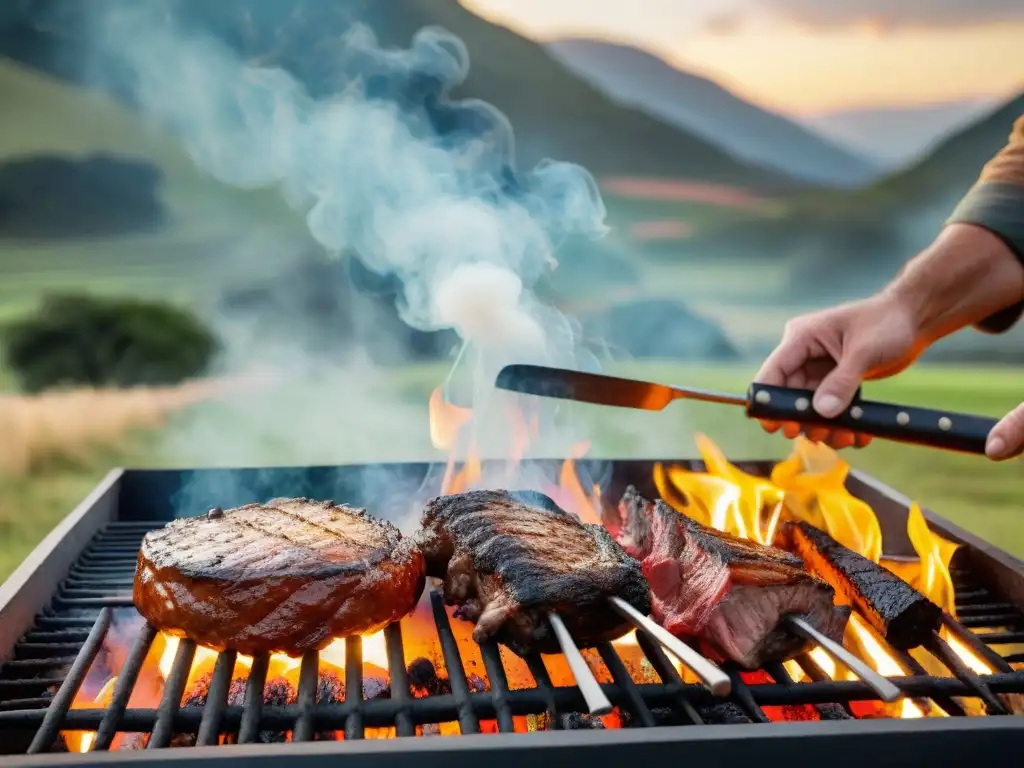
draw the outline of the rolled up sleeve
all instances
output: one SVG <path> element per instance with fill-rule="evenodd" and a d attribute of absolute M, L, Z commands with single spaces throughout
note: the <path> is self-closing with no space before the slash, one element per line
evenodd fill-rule
<path fill-rule="evenodd" d="M 1015 122 L 1008 144 L 985 166 L 978 181 L 957 206 L 947 223 L 967 223 L 985 228 L 1001 239 L 1024 265 L 1024 115 Z M 978 329 L 991 333 L 1001 333 L 1014 325 L 1024 312 L 1024 302 L 993 315 L 977 325 Z"/>

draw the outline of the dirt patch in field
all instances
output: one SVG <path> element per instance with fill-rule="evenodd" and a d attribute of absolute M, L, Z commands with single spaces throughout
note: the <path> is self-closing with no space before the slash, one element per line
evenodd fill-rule
<path fill-rule="evenodd" d="M 600 180 L 600 185 L 603 190 L 611 194 L 627 198 L 698 204 L 749 210 L 759 210 L 771 201 L 758 196 L 743 188 L 709 183 L 695 180 L 646 178 L 640 177 L 605 177 Z"/>

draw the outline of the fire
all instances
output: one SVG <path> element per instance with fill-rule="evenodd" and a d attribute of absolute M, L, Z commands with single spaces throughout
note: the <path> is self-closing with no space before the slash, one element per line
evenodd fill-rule
<path fill-rule="evenodd" d="M 441 387 L 432 392 L 429 401 L 429 420 L 431 441 L 435 448 L 447 452 L 447 465 L 441 488 L 441 494 L 461 493 L 476 487 L 482 480 L 482 466 L 475 441 L 469 429 L 472 423 L 472 409 L 454 405 L 446 400 Z M 539 490 L 545 493 L 560 507 L 577 515 L 584 522 L 601 524 L 601 489 L 598 483 L 585 483 L 579 476 L 576 462 L 588 454 L 591 446 L 589 441 L 581 441 L 570 447 L 568 457 L 562 465 L 557 483 L 546 483 Z M 539 433 L 536 417 L 529 417 L 510 403 L 507 418 L 510 438 L 507 480 L 512 484 L 529 443 Z M 457 455 L 463 446 L 466 450 L 466 458 L 458 468 Z"/>
<path fill-rule="evenodd" d="M 878 520 L 869 505 L 851 495 L 844 487 L 850 468 L 833 450 L 799 438 L 791 455 L 775 467 L 770 479 L 750 475 L 728 461 L 713 441 L 699 434 L 696 441 L 707 471 L 695 473 L 677 465 L 655 465 L 653 480 L 661 497 L 676 510 L 718 530 L 771 545 L 781 520 L 803 520 L 827 531 L 841 543 L 891 570 L 955 617 L 955 597 L 949 568 L 957 546 L 932 532 L 920 508 L 914 503 L 909 512 L 907 532 L 918 558 L 912 562 L 883 559 L 882 535 Z M 449 454 L 441 492 L 455 493 L 481 486 L 484 470 L 470 432 L 473 410 L 448 403 L 439 387 L 430 397 L 430 434 L 433 445 Z M 578 463 L 590 450 L 589 442 L 573 445 L 555 480 L 541 482 L 539 490 L 587 523 L 601 523 L 602 493 L 600 486 L 585 479 Z M 404 659 L 410 670 L 424 660 L 440 682 L 448 676 L 428 600 L 402 621 Z M 179 638 L 160 632 L 152 646 L 127 705 L 132 708 L 157 708 L 181 642 Z M 908 675 L 900 658 L 861 617 L 853 613 L 843 643 L 887 677 Z M 449 607 L 449 621 L 472 689 L 485 691 L 489 686 L 480 647 L 471 640 L 472 626 L 454 617 Z M 530 440 L 537 436 L 538 424 L 510 405 L 508 486 L 512 488 Z M 390 664 L 383 631 L 361 637 L 364 681 L 379 683 L 381 691 L 390 684 Z M 945 714 L 926 702 L 904 700 L 888 707 L 872 702 L 851 702 L 852 711 L 861 716 L 931 717 Z M 658 677 L 639 645 L 634 631 L 612 643 L 636 682 L 658 682 Z M 267 670 L 268 687 L 275 681 L 296 692 L 302 658 L 272 653 Z M 183 702 L 212 674 L 219 654 L 211 648 L 197 646 L 187 678 Z M 320 672 L 345 681 L 346 640 L 336 639 L 319 652 Z M 537 684 L 526 662 L 502 648 L 501 659 L 511 689 L 531 688 Z M 992 674 L 992 668 L 943 627 L 942 637 L 969 668 L 979 674 Z M 75 709 L 108 707 L 117 681 L 116 673 L 93 694 L 80 693 L 72 705 Z M 543 656 L 544 666 L 554 686 L 574 686 L 575 679 L 562 655 Z M 818 647 L 808 654 L 830 679 L 853 680 L 853 674 Z M 69 752 L 88 752 L 95 742 L 95 732 L 67 731 L 62 734 Z M 611 682 L 613 678 L 596 650 L 584 650 L 584 657 L 599 682 Z M 911 654 L 930 674 L 950 674 L 930 655 L 917 649 Z M 232 674 L 234 682 L 247 680 L 255 660 L 238 654 Z M 768 715 L 773 719 L 806 719 L 815 713 L 790 711 L 791 707 L 774 707 Z M 514 723 L 517 732 L 545 727 L 543 716 L 516 717 Z M 430 687 L 409 674 L 412 696 L 429 695 Z M 366 738 L 389 738 L 395 735 L 393 728 L 366 729 Z M 784 666 L 798 683 L 808 677 L 792 660 Z M 443 723 L 433 731 L 443 735 L 459 733 L 458 723 Z M 616 711 L 601 718 L 606 728 L 622 727 Z M 697 682 L 690 671 L 676 664 L 684 681 Z M 495 722 L 482 722 L 483 732 L 497 732 Z M 111 748 L 125 744 L 125 734 L 118 734 Z M 456 455 L 464 449 L 466 458 L 457 465 Z M 498 487 L 503 478 L 497 477 L 488 485 Z"/>
<path fill-rule="evenodd" d="M 851 495 L 844 485 L 851 468 L 832 449 L 799 437 L 790 456 L 775 466 L 769 481 L 746 473 L 728 462 L 718 448 L 705 436 L 697 435 L 697 444 L 708 471 L 699 474 L 677 466 L 655 466 L 654 479 L 661 497 L 680 512 L 718 530 L 770 545 L 780 519 L 805 521 L 824 530 L 842 544 L 893 571 L 950 614 L 956 616 L 955 596 L 948 566 L 958 546 L 932 532 L 916 502 L 910 509 L 907 532 L 918 559 L 910 562 L 884 561 L 881 528 L 871 506 Z M 856 614 L 852 615 L 844 643 L 885 676 L 905 676 L 908 672 L 878 634 Z M 991 668 L 944 627 L 940 634 L 969 668 L 980 674 L 992 674 Z M 940 709 L 905 699 L 889 708 L 887 714 L 900 717 L 942 716 Z M 830 678 L 840 680 L 855 679 L 849 671 L 840 667 L 819 647 L 810 655 Z M 911 654 L 929 673 L 949 676 L 950 672 L 929 654 L 916 648 Z M 807 677 L 796 662 L 786 662 L 787 671 L 798 681 Z"/>

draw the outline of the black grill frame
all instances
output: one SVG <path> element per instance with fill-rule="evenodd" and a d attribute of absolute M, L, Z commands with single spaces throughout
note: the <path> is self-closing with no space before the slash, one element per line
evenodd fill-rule
<path fill-rule="evenodd" d="M 106 710 L 67 710 L 103 640 L 115 608 L 128 608 L 138 543 L 145 532 L 171 519 L 176 504 L 186 504 L 190 514 L 280 496 L 304 496 L 366 504 L 388 487 L 372 510 L 390 517 L 437 482 L 436 469 L 423 463 L 337 467 L 223 470 L 116 470 L 48 537 L 0 592 L 0 657 L 9 659 L 0 671 L 0 752 L 17 751 L 23 756 L 0 758 L 0 766 L 65 763 L 83 765 L 102 757 L 48 753 L 43 764 L 23 752 L 45 750 L 61 730 L 99 730 L 97 746 L 107 746 L 116 731 L 149 732 L 152 748 L 167 746 L 174 733 L 198 732 L 198 745 L 214 744 L 219 733 L 236 730 L 241 744 L 254 741 L 260 730 L 292 730 L 294 742 L 304 742 L 317 730 L 345 730 L 346 742 L 255 746 L 281 756 L 305 755 L 311 765 L 328 754 L 366 756 L 358 744 L 364 727 L 394 726 L 401 737 L 413 735 L 417 724 L 458 721 L 464 734 L 478 733 L 480 719 L 497 720 L 502 734 L 471 739 L 495 759 L 503 753 L 495 746 L 525 738 L 534 744 L 634 743 L 637 731 L 658 742 L 752 744 L 792 738 L 795 725 L 813 735 L 875 734 L 887 740 L 913 733 L 935 733 L 932 720 L 833 720 L 757 728 L 768 721 L 761 706 L 797 703 L 845 705 L 849 701 L 874 699 L 870 688 L 861 682 L 793 682 L 779 664 L 767 670 L 777 683 L 747 685 L 727 666 L 734 683 L 732 699 L 750 725 L 704 725 L 697 710 L 715 702 L 702 687 L 682 683 L 662 650 L 638 632 L 640 646 L 665 684 L 635 684 L 610 643 L 597 649 L 615 681 L 604 688 L 611 701 L 630 713 L 635 729 L 573 733 L 513 735 L 512 715 L 583 711 L 583 699 L 575 688 L 553 687 L 538 657 L 527 661 L 538 687 L 510 691 L 496 645 L 481 647 L 491 690 L 471 694 L 440 596 L 429 597 L 453 693 L 413 700 L 409 693 L 399 624 L 385 630 L 393 688 L 392 699 L 314 706 L 317 653 L 304 657 L 296 704 L 264 707 L 262 696 L 248 695 L 243 707 L 230 707 L 212 691 L 206 708 L 177 707 L 195 646 L 181 641 L 163 701 L 157 710 L 123 710 L 154 632 L 145 624 L 122 670 L 112 705 Z M 1015 655 L 999 656 L 990 645 L 1024 642 L 1024 564 L 926 511 L 932 529 L 965 545 L 955 560 L 958 611 L 970 629 L 998 626 L 1011 629 L 980 638 L 947 616 L 948 627 L 995 668 L 997 673 L 979 678 L 961 665 L 937 635 L 928 649 L 954 671 L 954 678 L 928 678 L 908 655 L 900 659 L 916 674 L 892 680 L 910 695 L 929 699 L 951 716 L 938 722 L 977 734 L 972 759 L 1024 725 L 1021 717 L 966 718 L 953 696 L 979 697 L 992 715 L 1007 713 L 999 694 L 1024 692 L 1024 673 L 1012 670 Z M 907 500 L 864 475 L 851 473 L 850 490 L 871 503 L 882 525 L 888 555 L 907 555 L 906 522 Z M 609 466 L 585 461 L 581 470 L 604 475 L 605 500 L 616 500 L 629 482 L 651 496 L 652 461 L 618 461 Z M 209 749 L 200 747 L 107 755 L 118 760 L 171 759 L 204 760 Z M 392 739 L 384 750 L 411 755 L 422 749 L 462 755 L 462 748 L 424 746 L 463 739 Z M 346 690 L 362 690 L 359 639 L 347 643 Z M 228 652 L 217 659 L 214 688 L 226 693 L 235 657 Z M 671 708 L 684 725 L 656 728 L 652 708 Z M 255 659 L 249 687 L 261 691 L 267 659 Z M 250 753 L 245 747 L 216 747 L 217 760 Z M 739 462 L 742 469 L 764 475 L 771 469 L 769 462 Z M 812 680 L 822 676 L 807 656 L 799 661 Z M 51 700 L 40 693 L 54 683 L 62 686 Z M 700 462 L 670 462 L 700 469 Z M 551 461 L 551 477 L 560 462 Z"/>

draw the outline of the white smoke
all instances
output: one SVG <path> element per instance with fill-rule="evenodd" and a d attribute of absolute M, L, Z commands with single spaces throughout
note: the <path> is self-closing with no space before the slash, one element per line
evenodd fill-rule
<path fill-rule="evenodd" d="M 577 364 L 578 338 L 572 323 L 532 293 L 539 279 L 556 266 L 556 247 L 565 236 L 603 235 L 605 209 L 592 176 L 577 165 L 546 160 L 527 173 L 515 169 L 513 129 L 498 109 L 477 101 L 449 102 L 446 94 L 465 79 L 470 65 L 464 44 L 437 27 L 420 30 L 407 50 L 381 48 L 367 26 L 354 25 L 329 52 L 343 86 L 326 97 L 315 97 L 287 70 L 249 64 L 218 40 L 178 26 L 170 12 L 153 12 L 153 5 L 105 4 L 96 22 L 96 40 L 106 63 L 130 74 L 132 96 L 143 114 L 178 135 L 195 164 L 225 184 L 247 189 L 275 187 L 306 222 L 310 234 L 330 253 L 356 253 L 372 271 L 401 279 L 400 313 L 405 323 L 420 330 L 454 329 L 465 344 L 459 360 L 471 367 L 474 410 L 480 415 L 478 448 L 488 454 L 508 446 L 506 398 L 493 392 L 494 373 L 507 362 L 529 360 L 571 366 Z M 281 439 L 308 445 L 340 439 L 329 430 L 331 408 L 361 409 L 359 440 L 373 443 L 370 433 L 408 427 L 408 409 L 375 408 L 371 398 L 379 393 L 373 373 L 362 372 L 359 386 L 349 379 L 346 392 L 326 383 L 322 364 L 288 355 L 289 370 L 308 379 L 304 393 L 313 406 Z M 214 423 L 193 424 L 188 439 L 219 449 L 232 440 Z M 434 128 L 438 115 L 450 124 L 444 131 Z"/>

